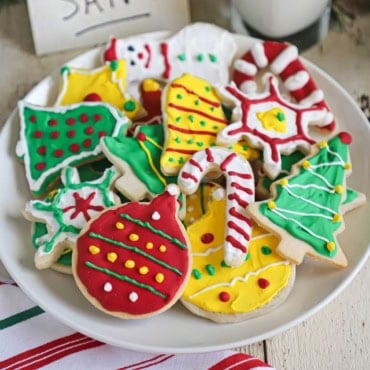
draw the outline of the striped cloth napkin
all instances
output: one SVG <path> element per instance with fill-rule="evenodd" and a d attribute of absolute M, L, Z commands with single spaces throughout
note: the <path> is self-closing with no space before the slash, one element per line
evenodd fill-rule
<path fill-rule="evenodd" d="M 30 300 L 7 274 L 0 263 L 0 370 L 61 369 L 90 369 L 123 369 L 130 370 L 149 369 L 162 370 L 173 369 L 180 370 L 184 369 L 235 370 L 254 370 L 273 369 L 268 364 L 252 356 L 228 350 L 208 353 L 194 354 L 153 354 L 130 351 L 103 343 L 79 333 L 59 322 L 52 316 L 44 311 Z"/>

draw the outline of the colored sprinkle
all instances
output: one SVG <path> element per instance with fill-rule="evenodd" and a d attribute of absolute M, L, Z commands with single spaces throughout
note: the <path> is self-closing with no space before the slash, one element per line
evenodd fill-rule
<path fill-rule="evenodd" d="M 230 299 L 230 294 L 227 292 L 224 291 L 219 293 L 219 297 L 220 301 L 224 302 L 228 302 Z"/>
<path fill-rule="evenodd" d="M 199 141 L 195 143 L 197 144 L 197 146 L 201 147 L 205 144 L 203 142 Z"/>
<path fill-rule="evenodd" d="M 134 233 L 131 233 L 129 236 L 129 240 L 131 241 L 135 241 L 139 240 L 139 235 Z"/>
<path fill-rule="evenodd" d="M 85 129 L 85 133 L 88 135 L 89 135 L 93 134 L 94 130 L 95 129 L 91 126 L 89 126 Z"/>
<path fill-rule="evenodd" d="M 94 113 L 93 118 L 95 121 L 100 121 L 102 118 L 103 117 L 99 114 L 95 114 Z"/>
<path fill-rule="evenodd" d="M 206 92 L 211 92 L 212 88 L 208 85 L 206 86 L 204 87 L 206 88 L 204 88 Z"/>
<path fill-rule="evenodd" d="M 214 276 L 215 274 L 215 269 L 213 265 L 209 264 L 208 264 L 205 266 L 207 271 L 209 275 Z"/>
<path fill-rule="evenodd" d="M 176 97 L 176 98 L 180 100 L 184 97 L 180 94 L 177 94 Z"/>
<path fill-rule="evenodd" d="M 37 153 L 40 155 L 45 155 L 46 153 L 46 148 L 45 146 L 41 146 L 37 149 Z"/>
<path fill-rule="evenodd" d="M 153 212 L 152 217 L 151 215 L 152 220 L 160 220 L 161 217 L 159 212 L 158 211 L 154 211 L 156 212 Z"/>
<path fill-rule="evenodd" d="M 114 60 L 110 62 L 110 67 L 112 71 L 116 71 L 119 67 L 119 62 L 116 60 Z"/>
<path fill-rule="evenodd" d="M 46 168 L 46 164 L 44 162 L 40 162 L 36 164 L 35 167 L 38 171 L 41 171 L 45 169 Z"/>
<path fill-rule="evenodd" d="M 88 121 L 88 115 L 86 114 L 81 114 L 79 118 L 82 123 L 83 121 L 83 123 Z"/>
<path fill-rule="evenodd" d="M 147 250 L 148 249 L 153 249 L 154 246 L 152 242 L 147 242 L 145 246 Z"/>
<path fill-rule="evenodd" d="M 181 164 L 185 163 L 185 159 L 182 157 L 181 156 L 178 160 L 178 163 Z"/>
<path fill-rule="evenodd" d="M 90 245 L 89 247 L 89 251 L 92 255 L 96 255 L 96 254 L 100 253 L 100 248 L 94 245 Z"/>
<path fill-rule="evenodd" d="M 223 259 L 220 265 L 221 265 L 221 267 L 227 268 L 231 268 Z"/>
<path fill-rule="evenodd" d="M 33 116 L 30 116 L 30 120 L 33 124 L 34 123 L 38 120 L 37 119 L 35 115 L 31 115 Z"/>
<path fill-rule="evenodd" d="M 180 122 L 182 118 L 183 117 L 179 116 L 177 117 L 176 117 L 175 121 L 178 122 Z"/>
<path fill-rule="evenodd" d="M 57 139 L 59 136 L 59 132 L 57 131 L 53 131 L 50 133 L 50 137 L 54 139 Z"/>
<path fill-rule="evenodd" d="M 266 289 L 270 284 L 270 283 L 267 279 L 261 278 L 258 279 L 258 284 L 261 289 Z"/>
<path fill-rule="evenodd" d="M 62 149 L 56 149 L 54 152 L 54 156 L 57 157 L 62 157 L 64 153 Z"/>
<path fill-rule="evenodd" d="M 326 248 L 327 248 L 329 252 L 333 252 L 335 249 L 335 243 L 333 241 L 329 241 L 328 243 L 327 241 Z"/>
<path fill-rule="evenodd" d="M 214 239 L 214 235 L 211 233 L 206 233 L 201 236 L 201 242 L 205 244 L 207 244 L 211 243 Z"/>
<path fill-rule="evenodd" d="M 285 120 L 285 116 L 284 113 L 280 112 L 278 112 L 277 115 L 277 119 L 281 122 Z"/>
<path fill-rule="evenodd" d="M 187 143 L 191 145 L 192 143 L 193 145 L 194 141 L 193 139 L 189 139 L 188 141 L 187 139 Z"/>
<path fill-rule="evenodd" d="M 108 282 L 105 283 L 103 288 L 105 292 L 111 292 L 112 290 L 112 284 Z"/>
<path fill-rule="evenodd" d="M 108 261 L 112 263 L 113 263 L 117 260 L 118 256 L 117 253 L 113 252 L 111 252 L 107 253 L 107 257 L 106 255 Z"/>
<path fill-rule="evenodd" d="M 129 295 L 129 300 L 133 303 L 135 303 L 138 299 L 139 298 L 137 293 L 135 292 L 131 292 Z"/>
<path fill-rule="evenodd" d="M 115 224 L 115 228 L 119 230 L 125 229 L 124 228 L 124 224 L 121 222 L 116 222 Z"/>
<path fill-rule="evenodd" d="M 186 59 L 186 58 L 185 54 L 180 54 L 176 57 L 181 61 L 185 61 Z"/>
<path fill-rule="evenodd" d="M 127 48 L 127 50 L 133 52 L 131 51 L 135 51 L 135 49 L 133 45 L 129 45 Z"/>
<path fill-rule="evenodd" d="M 196 59 L 198 60 L 196 61 L 202 62 L 204 59 L 204 55 L 202 54 L 198 54 Z"/>
<path fill-rule="evenodd" d="M 57 124 L 57 120 L 55 119 L 51 119 L 48 121 L 48 125 L 51 126 L 56 126 Z"/>
<path fill-rule="evenodd" d="M 194 101 L 194 105 L 199 106 L 200 102 L 199 99 L 197 99 Z"/>
<path fill-rule="evenodd" d="M 180 142 L 181 144 L 181 138 L 180 137 L 176 137 L 175 140 L 175 142 L 179 144 Z"/>
<path fill-rule="evenodd" d="M 66 122 L 67 122 L 68 125 L 73 125 L 75 123 L 75 119 L 73 118 L 68 118 Z"/>
<path fill-rule="evenodd" d="M 92 142 L 91 139 L 85 139 L 83 142 L 83 146 L 87 148 L 91 146 Z"/>
<path fill-rule="evenodd" d="M 100 95 L 96 93 L 91 93 L 87 95 L 86 95 L 83 100 L 83 101 L 90 102 L 97 102 L 102 101 L 102 99 Z"/>
<path fill-rule="evenodd" d="M 70 138 L 72 138 L 76 135 L 76 131 L 74 130 L 70 130 L 67 132 L 67 136 Z"/>
<path fill-rule="evenodd" d="M 189 121 L 193 123 L 194 121 L 194 116 L 193 115 L 189 115 L 188 117 Z"/>
<path fill-rule="evenodd" d="M 33 138 L 41 138 L 43 135 L 42 131 L 37 130 L 39 131 L 35 131 L 33 136 L 35 137 Z"/>
<path fill-rule="evenodd" d="M 204 127 L 205 125 L 206 127 L 206 121 L 202 120 L 198 123 L 200 123 L 200 125 Z"/>
<path fill-rule="evenodd" d="M 155 276 L 155 281 L 158 283 L 162 283 L 164 281 L 165 277 L 163 273 L 157 273 Z"/>
<path fill-rule="evenodd" d="M 192 274 L 196 280 L 197 280 L 201 279 L 202 275 L 200 271 L 196 269 L 193 269 L 192 272 Z"/>
<path fill-rule="evenodd" d="M 136 103 L 132 100 L 128 100 L 128 101 L 124 103 L 123 109 L 128 112 L 133 112 L 136 108 Z"/>
<path fill-rule="evenodd" d="M 147 266 L 143 266 L 139 268 L 139 274 L 141 275 L 145 275 L 149 272 L 149 268 Z"/>
<path fill-rule="evenodd" d="M 270 255 L 272 252 L 271 248 L 267 246 L 262 246 L 261 249 L 262 254 L 266 255 Z"/>
<path fill-rule="evenodd" d="M 164 245 L 160 245 L 159 250 L 159 251 L 163 253 L 167 251 L 167 247 Z"/>
<path fill-rule="evenodd" d="M 61 66 L 60 72 L 62 75 L 66 73 L 70 74 L 70 68 L 67 66 L 63 66 L 62 68 Z"/>
<path fill-rule="evenodd" d="M 249 259 L 250 255 L 248 252 L 245 257 L 245 261 L 247 261 Z"/>
<path fill-rule="evenodd" d="M 71 152 L 78 152 L 79 150 L 80 149 L 78 144 L 74 143 L 70 145 L 69 148 Z"/>
<path fill-rule="evenodd" d="M 218 62 L 217 61 L 217 56 L 214 54 L 209 54 L 209 58 L 212 63 Z"/>
<path fill-rule="evenodd" d="M 135 261 L 130 259 L 129 259 L 125 261 L 124 266 L 129 269 L 131 269 L 135 267 Z"/>

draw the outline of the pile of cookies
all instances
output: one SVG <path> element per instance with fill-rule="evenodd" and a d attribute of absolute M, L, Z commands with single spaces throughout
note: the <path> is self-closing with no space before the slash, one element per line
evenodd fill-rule
<path fill-rule="evenodd" d="M 345 186 L 351 171 L 349 151 L 351 135 L 338 129 L 323 94 L 301 61 L 296 47 L 291 44 L 268 41 L 248 41 L 244 47 L 237 45 L 234 35 L 211 24 L 195 23 L 166 38 L 160 40 L 145 36 L 122 39 L 112 38 L 101 51 L 101 65 L 91 70 L 69 65 L 62 66 L 59 93 L 54 105 L 45 107 L 31 104 L 25 100 L 19 102 L 20 137 L 16 150 L 17 157 L 24 163 L 26 177 L 32 196 L 25 206 L 23 214 L 32 224 L 32 243 L 35 249 L 35 267 L 41 270 L 51 268 L 72 275 L 83 295 L 99 309 L 111 315 L 127 319 L 148 317 L 163 312 L 180 300 L 191 312 L 217 322 L 238 322 L 269 311 L 283 302 L 294 286 L 295 267 L 308 256 L 342 268 L 348 264 L 336 237 L 344 228 L 343 214 L 364 203 L 365 195 Z"/>

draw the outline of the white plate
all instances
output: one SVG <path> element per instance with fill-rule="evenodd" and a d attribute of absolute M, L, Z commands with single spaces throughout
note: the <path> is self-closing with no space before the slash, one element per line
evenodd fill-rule
<path fill-rule="evenodd" d="M 340 293 L 350 282 L 365 262 L 369 254 L 370 229 L 369 225 L 370 213 L 369 203 L 345 216 L 346 230 L 338 237 L 343 249 L 348 257 L 349 265 L 346 270 L 337 270 L 331 267 L 319 267 L 315 264 L 306 260 L 297 270 L 297 277 L 295 287 L 285 303 L 267 315 L 236 324 L 217 324 L 192 315 L 179 304 L 159 316 L 143 320 L 126 321 L 111 317 L 97 310 L 81 295 L 72 278 L 53 271 L 37 271 L 33 264 L 33 250 L 30 239 L 30 224 L 21 217 L 21 210 L 30 196 L 26 184 L 22 165 L 15 158 L 15 147 L 18 136 L 18 114 L 14 112 L 6 123 L 0 138 L 0 167 L 2 171 L 0 178 L 0 257 L 9 272 L 23 290 L 39 305 L 58 319 L 76 330 L 101 341 L 129 349 L 148 352 L 187 353 L 204 352 L 236 347 L 256 342 L 275 335 L 299 323 L 315 313 Z M 337 118 L 339 129 L 351 131 L 353 138 L 351 154 L 353 164 L 353 173 L 349 180 L 349 185 L 366 194 L 370 199 L 370 130 L 369 125 L 361 111 L 347 93 L 331 78 L 317 67 L 307 62 L 315 80 L 325 92 L 329 104 Z M 52 75 L 39 83 L 26 97 L 28 101 L 41 104 L 50 104 L 56 97 L 57 76 Z M 70 63 L 88 67 L 99 63 L 99 50 L 94 50 L 80 56 Z M 237 37 L 237 41 L 247 48 L 251 40 L 243 37 Z"/>

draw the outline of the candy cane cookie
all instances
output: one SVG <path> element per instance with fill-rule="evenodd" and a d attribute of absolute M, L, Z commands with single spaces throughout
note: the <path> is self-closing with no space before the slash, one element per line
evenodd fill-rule
<path fill-rule="evenodd" d="M 220 147 L 212 147 L 196 153 L 188 160 L 179 173 L 178 182 L 180 189 L 186 194 L 191 194 L 195 192 L 200 184 L 202 179 L 208 174 L 226 175 L 226 188 L 227 198 L 224 260 L 226 264 L 230 266 L 238 266 L 243 263 L 247 254 L 251 231 L 251 223 L 245 211 L 248 204 L 254 202 L 254 175 L 248 161 L 234 152 L 228 149 Z"/>
<path fill-rule="evenodd" d="M 286 42 L 266 41 L 257 41 L 251 47 L 243 56 L 234 62 L 234 70 L 233 79 L 239 88 L 246 93 L 256 92 L 257 88 L 257 84 L 255 78 L 259 70 L 268 67 L 270 71 L 280 77 L 284 86 L 299 105 L 308 106 L 316 106 L 324 108 L 328 111 L 326 118 L 326 124 L 325 128 L 332 130 L 336 127 L 333 115 L 330 111 L 324 99 L 324 94 L 322 90 L 318 88 L 315 82 L 300 59 L 297 47 Z"/>

